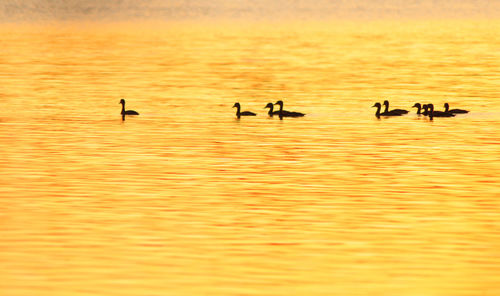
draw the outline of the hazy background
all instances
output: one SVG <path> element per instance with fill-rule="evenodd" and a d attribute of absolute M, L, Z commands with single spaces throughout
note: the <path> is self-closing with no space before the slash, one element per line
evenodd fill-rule
<path fill-rule="evenodd" d="M 497 18 L 500 14 L 500 1 L 482 0 L 371 0 L 352 1 L 338 0 L 255 0 L 251 1 L 235 0 L 154 0 L 150 1 L 128 0 L 115 0 L 111 1 L 93 0 L 1 0 L 0 5 L 0 20 L 4 22 L 20 21 L 69 20 L 123 21 L 144 19 L 155 20 L 218 19 L 238 19 L 242 18 L 251 19 L 277 20 L 282 19 L 341 19 L 414 18 Z"/>

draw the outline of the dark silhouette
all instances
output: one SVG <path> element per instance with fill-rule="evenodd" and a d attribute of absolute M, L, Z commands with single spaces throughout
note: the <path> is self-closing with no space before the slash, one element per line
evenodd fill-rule
<path fill-rule="evenodd" d="M 394 109 L 389 111 L 389 104 L 388 100 L 385 100 L 383 103 L 385 107 L 385 109 L 383 113 L 386 116 L 391 116 L 407 114 L 409 111 L 402 109 Z M 390 114 L 392 115 L 387 115 Z"/>
<path fill-rule="evenodd" d="M 133 110 L 125 110 L 125 100 L 123 99 L 121 99 L 119 104 L 122 104 L 122 111 L 121 109 L 122 120 L 125 120 L 125 115 L 139 115 L 139 113 Z"/>
<path fill-rule="evenodd" d="M 451 113 L 440 111 L 434 111 L 434 107 L 433 104 L 428 104 L 429 112 L 429 116 L 430 120 L 433 120 L 434 117 L 454 117 L 455 115 Z"/>
<path fill-rule="evenodd" d="M 417 113 L 417 115 L 421 115 L 421 111 L 422 107 L 420 103 L 416 103 L 411 107 L 414 108 L 418 108 L 417 111 L 416 115 Z"/>
<path fill-rule="evenodd" d="M 272 117 L 274 116 L 272 115 L 279 115 L 280 110 L 276 111 L 272 111 L 274 110 L 274 105 L 272 103 L 268 103 L 264 108 L 265 110 L 265 108 L 269 108 L 270 109 L 268 113 L 269 116 Z"/>
<path fill-rule="evenodd" d="M 280 100 L 275 103 L 275 105 L 280 105 L 280 111 L 279 109 L 278 114 L 281 120 L 284 117 L 302 117 L 306 115 L 304 113 L 289 111 L 283 110 L 283 101 Z"/>
<path fill-rule="evenodd" d="M 256 114 L 252 112 L 248 111 L 246 111 L 240 112 L 241 108 L 240 104 L 237 101 L 233 106 L 232 108 L 237 108 L 237 110 L 236 114 L 237 118 L 240 118 L 242 116 L 256 116 Z"/>
<path fill-rule="evenodd" d="M 449 110 L 449 104 L 447 103 L 444 104 L 445 110 L 445 112 L 455 114 L 460 114 L 469 113 L 469 111 L 468 110 L 460 109 L 453 109 Z"/>
<path fill-rule="evenodd" d="M 421 113 L 422 115 L 427 116 L 429 115 L 429 108 L 428 104 L 424 104 L 425 105 L 422 105 L 423 110 L 424 108 L 424 112 Z"/>
<path fill-rule="evenodd" d="M 376 110 L 375 116 L 378 118 L 380 118 L 380 116 L 401 116 L 404 114 L 398 113 L 393 113 L 389 112 L 389 113 L 384 112 L 382 113 L 380 112 L 382 105 L 378 102 L 371 107 L 377 107 L 377 112 Z"/>

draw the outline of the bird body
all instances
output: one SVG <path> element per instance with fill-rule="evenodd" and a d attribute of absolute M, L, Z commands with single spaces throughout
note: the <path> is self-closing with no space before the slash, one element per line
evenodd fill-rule
<path fill-rule="evenodd" d="M 280 110 L 277 112 L 280 117 L 281 120 L 283 117 L 301 117 L 305 116 L 305 114 L 300 112 L 296 112 L 283 110 L 283 101 L 280 100 L 275 103 L 275 105 L 280 105 Z"/>
<path fill-rule="evenodd" d="M 383 103 L 383 104 L 385 107 L 385 109 L 383 113 L 381 113 L 385 116 L 393 116 L 406 114 L 410 111 L 402 109 L 394 109 L 389 111 L 389 104 L 388 100 L 385 100 Z"/>
<path fill-rule="evenodd" d="M 125 110 L 125 100 L 123 99 L 121 99 L 119 104 L 123 105 L 122 106 L 121 114 L 122 116 L 122 120 L 125 120 L 125 115 L 139 115 L 139 113 L 137 111 L 133 110 Z"/>
<path fill-rule="evenodd" d="M 241 107 L 239 103 L 237 101 L 233 106 L 233 108 L 237 107 L 237 111 L 236 114 L 237 118 L 240 118 L 242 116 L 256 116 L 256 114 L 252 112 L 248 111 L 245 111 L 241 112 Z"/>
<path fill-rule="evenodd" d="M 380 118 L 380 116 L 401 116 L 404 114 L 400 113 L 390 113 L 392 112 L 387 113 L 385 112 L 381 113 L 380 111 L 382 106 L 381 104 L 377 102 L 372 107 L 372 108 L 375 107 L 377 108 L 375 115 L 377 118 Z"/>
<path fill-rule="evenodd" d="M 434 111 L 434 107 L 433 104 L 428 104 L 429 112 L 429 116 L 432 121 L 433 117 L 454 117 L 455 115 L 451 113 L 440 111 Z"/>
<path fill-rule="evenodd" d="M 271 118 L 274 115 L 279 115 L 279 109 L 278 111 L 274 111 L 274 105 L 272 103 L 268 103 L 264 108 L 264 109 L 269 108 L 268 114 Z"/>
<path fill-rule="evenodd" d="M 445 109 L 445 113 L 446 112 L 454 114 L 462 114 L 469 113 L 469 111 L 468 110 L 460 109 L 453 109 L 449 110 L 449 104 L 447 103 L 444 104 Z"/>
<path fill-rule="evenodd" d="M 422 109 L 424 110 L 421 114 L 425 116 L 428 116 L 429 114 L 429 108 L 428 104 L 424 104 L 423 106 L 422 104 Z"/>
<path fill-rule="evenodd" d="M 414 108 L 418 108 L 417 111 L 416 115 L 417 113 L 417 115 L 421 115 L 421 111 L 422 107 L 420 103 L 416 103 L 411 107 Z"/>

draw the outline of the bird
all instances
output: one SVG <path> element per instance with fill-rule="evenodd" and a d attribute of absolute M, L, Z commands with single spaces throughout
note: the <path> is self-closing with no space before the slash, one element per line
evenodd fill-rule
<path fill-rule="evenodd" d="M 433 104 L 428 104 L 429 112 L 429 117 L 432 121 L 433 117 L 454 117 L 455 115 L 451 113 L 440 111 L 434 111 L 434 107 Z"/>
<path fill-rule="evenodd" d="M 450 104 L 446 103 L 444 105 L 445 109 L 445 113 L 446 112 L 454 114 L 460 114 L 469 113 L 469 111 L 468 110 L 460 109 L 453 109 L 449 110 L 449 105 Z"/>
<path fill-rule="evenodd" d="M 375 116 L 378 118 L 380 118 L 380 116 L 400 116 L 403 114 L 399 113 L 380 113 L 380 112 L 382 105 L 378 102 L 371 107 L 377 107 L 377 112 L 376 110 Z"/>
<path fill-rule="evenodd" d="M 389 101 L 387 100 L 386 99 L 383 103 L 383 104 L 385 107 L 385 109 L 383 113 L 381 114 L 401 114 L 399 115 L 407 114 L 409 111 L 402 109 L 394 109 L 389 111 Z"/>
<path fill-rule="evenodd" d="M 236 114 L 237 118 L 240 118 L 242 116 L 256 116 L 256 114 L 252 112 L 248 111 L 246 111 L 240 112 L 241 107 L 239 102 L 236 102 L 233 106 L 232 108 L 237 108 L 237 110 Z"/>
<path fill-rule="evenodd" d="M 136 111 L 132 110 L 125 110 L 125 100 L 123 99 L 121 99 L 119 103 L 120 104 L 122 104 L 122 111 L 121 109 L 122 120 L 125 120 L 125 115 L 138 115 L 140 114 Z"/>
<path fill-rule="evenodd" d="M 421 112 L 421 115 L 428 116 L 429 114 L 429 109 L 428 104 L 423 104 L 422 107 L 422 109 L 425 111 Z"/>
<path fill-rule="evenodd" d="M 422 107 L 420 103 L 416 103 L 411 107 L 414 108 L 418 108 L 417 111 L 416 115 L 417 113 L 417 115 L 421 115 L 421 111 Z"/>
<path fill-rule="evenodd" d="M 280 107 L 279 113 L 277 114 L 281 117 L 279 118 L 282 119 L 282 117 L 302 117 L 306 115 L 303 113 L 298 112 L 288 111 L 283 110 L 283 105 L 284 105 L 282 100 L 278 100 L 274 105 L 279 105 Z"/>
<path fill-rule="evenodd" d="M 279 115 L 279 110 L 277 111 L 273 111 L 274 107 L 273 103 L 268 103 L 264 108 L 264 109 L 269 108 L 268 114 L 271 118 L 274 115 Z"/>

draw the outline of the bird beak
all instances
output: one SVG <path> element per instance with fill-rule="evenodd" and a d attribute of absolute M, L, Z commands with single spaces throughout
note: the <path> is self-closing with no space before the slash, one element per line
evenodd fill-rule
<path fill-rule="evenodd" d="M 376 107 L 376 105 L 371 106 L 374 107 Z"/>

